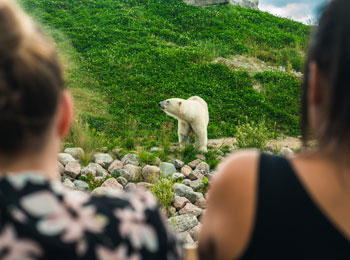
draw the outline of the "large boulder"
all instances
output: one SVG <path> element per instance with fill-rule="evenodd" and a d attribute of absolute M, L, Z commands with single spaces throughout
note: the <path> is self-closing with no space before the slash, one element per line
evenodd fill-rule
<path fill-rule="evenodd" d="M 65 153 L 69 154 L 76 159 L 80 159 L 84 157 L 85 155 L 85 153 L 83 149 L 78 147 L 74 147 L 76 148 L 67 148 L 64 150 L 64 154 Z"/>
<path fill-rule="evenodd" d="M 123 165 L 131 164 L 137 166 L 140 164 L 139 157 L 135 154 L 127 154 L 122 158 L 121 163 L 122 161 Z"/>
<path fill-rule="evenodd" d="M 174 190 L 176 195 L 181 197 L 185 197 L 192 203 L 196 203 L 198 199 L 203 198 L 203 194 L 199 192 L 194 192 L 192 188 L 182 184 L 177 183 L 173 185 Z"/>
<path fill-rule="evenodd" d="M 110 166 L 109 165 L 108 171 L 111 173 L 117 169 L 119 168 L 119 169 L 123 168 L 123 163 L 119 160 L 114 160 Z"/>
<path fill-rule="evenodd" d="M 106 177 L 108 174 L 108 172 L 100 165 L 96 163 L 90 163 L 89 165 L 82 169 L 81 174 L 82 176 L 86 176 L 90 174 L 96 177 Z"/>
<path fill-rule="evenodd" d="M 101 186 L 102 187 L 107 187 L 115 189 L 119 189 L 123 190 L 123 185 L 122 185 L 114 178 L 110 178 L 106 180 Z"/>
<path fill-rule="evenodd" d="M 124 166 L 120 173 L 120 176 L 125 178 L 128 182 L 135 182 L 138 178 L 141 173 L 141 168 L 132 164 L 128 164 Z"/>
<path fill-rule="evenodd" d="M 172 176 L 176 171 L 176 169 L 174 165 L 170 163 L 165 162 L 161 162 L 159 166 L 161 174 L 166 177 L 167 176 Z"/>
<path fill-rule="evenodd" d="M 189 230 L 198 225 L 198 220 L 196 216 L 189 214 L 183 214 L 185 215 L 181 215 L 169 218 L 168 220 L 168 224 L 173 227 L 175 231 L 180 232 L 184 232 Z"/>
<path fill-rule="evenodd" d="M 70 162 L 76 161 L 73 157 L 73 156 L 67 153 L 59 153 L 58 156 L 59 162 L 64 166 L 65 166 Z"/>
<path fill-rule="evenodd" d="M 142 170 L 142 172 L 143 180 L 148 181 L 152 181 L 152 180 L 154 177 L 157 178 L 159 177 L 160 171 L 159 167 L 155 166 L 146 165 Z"/>
<path fill-rule="evenodd" d="M 74 179 L 80 174 L 81 168 L 81 164 L 76 161 L 70 161 L 65 167 L 65 171 L 63 172 L 72 178 Z"/>
<path fill-rule="evenodd" d="M 113 160 L 112 156 L 108 154 L 100 153 L 93 155 L 93 162 L 94 162 L 100 165 L 105 168 L 109 167 L 112 164 Z"/>

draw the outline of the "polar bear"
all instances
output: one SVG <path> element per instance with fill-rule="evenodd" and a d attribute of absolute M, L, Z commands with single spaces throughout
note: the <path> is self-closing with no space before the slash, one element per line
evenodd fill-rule
<path fill-rule="evenodd" d="M 159 107 L 167 114 L 172 117 L 178 120 L 178 135 L 180 147 L 184 147 L 187 143 L 192 132 L 195 134 L 195 142 L 196 148 L 203 152 L 207 152 L 207 128 L 209 120 L 209 116 L 207 103 L 201 98 L 197 96 L 193 96 L 186 100 L 178 98 L 173 98 L 165 100 L 159 103 Z"/>

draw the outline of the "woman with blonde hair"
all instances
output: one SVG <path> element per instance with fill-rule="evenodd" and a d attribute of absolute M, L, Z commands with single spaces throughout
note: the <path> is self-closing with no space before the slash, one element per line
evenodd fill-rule
<path fill-rule="evenodd" d="M 305 143 L 309 138 L 311 132 L 318 143 L 318 147 L 301 153 L 291 158 L 286 158 L 251 152 L 242 152 L 232 156 L 222 165 L 210 192 L 208 206 L 199 242 L 199 251 L 200 259 L 265 259 L 269 260 L 324 259 L 350 259 L 350 33 L 350 0 L 332 0 L 326 8 L 312 37 L 305 72 L 302 119 L 302 130 Z"/>
<path fill-rule="evenodd" d="M 54 45 L 19 7 L 13 2 L 6 0 L 0 0 L 0 259 L 116 259 L 123 260 L 160 259 L 182 259 L 181 251 L 172 234 L 168 232 L 164 219 L 160 212 L 154 197 L 148 193 L 143 191 L 121 192 L 112 197 L 92 197 L 85 193 L 66 190 L 57 178 L 57 154 L 60 149 L 60 141 L 67 134 L 72 120 L 73 108 L 71 96 L 64 88 L 64 81 Z"/>

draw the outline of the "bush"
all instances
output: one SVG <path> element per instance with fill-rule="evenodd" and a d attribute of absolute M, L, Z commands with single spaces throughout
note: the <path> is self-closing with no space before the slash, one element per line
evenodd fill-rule
<path fill-rule="evenodd" d="M 160 177 L 158 180 L 153 186 L 151 190 L 151 191 L 157 198 L 160 203 L 164 208 L 168 210 L 171 207 L 175 194 L 173 190 L 173 185 L 174 183 L 172 179 L 164 178 Z"/>
<path fill-rule="evenodd" d="M 253 122 L 250 123 L 248 122 L 244 124 L 240 124 L 237 128 L 236 139 L 236 145 L 240 148 L 254 148 L 261 149 L 261 150 L 265 148 L 270 137 L 270 133 L 265 124 L 265 121 L 262 121 L 258 123 L 257 124 Z"/>

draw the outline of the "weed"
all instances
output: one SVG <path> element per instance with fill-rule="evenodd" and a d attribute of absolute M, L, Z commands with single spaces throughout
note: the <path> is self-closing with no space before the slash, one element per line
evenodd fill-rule
<path fill-rule="evenodd" d="M 150 165 L 154 164 L 156 156 L 156 154 L 148 152 L 145 148 L 143 148 L 138 152 L 140 162 L 142 166 L 143 166 L 147 164 L 151 164 Z"/>
<path fill-rule="evenodd" d="M 158 199 L 158 200 L 163 207 L 168 210 L 171 207 L 175 194 L 173 190 L 173 180 L 169 178 L 159 178 L 157 182 L 152 187 L 151 191 Z"/>
<path fill-rule="evenodd" d="M 206 194 L 208 192 L 209 186 L 209 182 L 207 177 L 204 177 L 201 184 L 194 190 L 197 192 L 201 192 L 202 194 Z"/>

